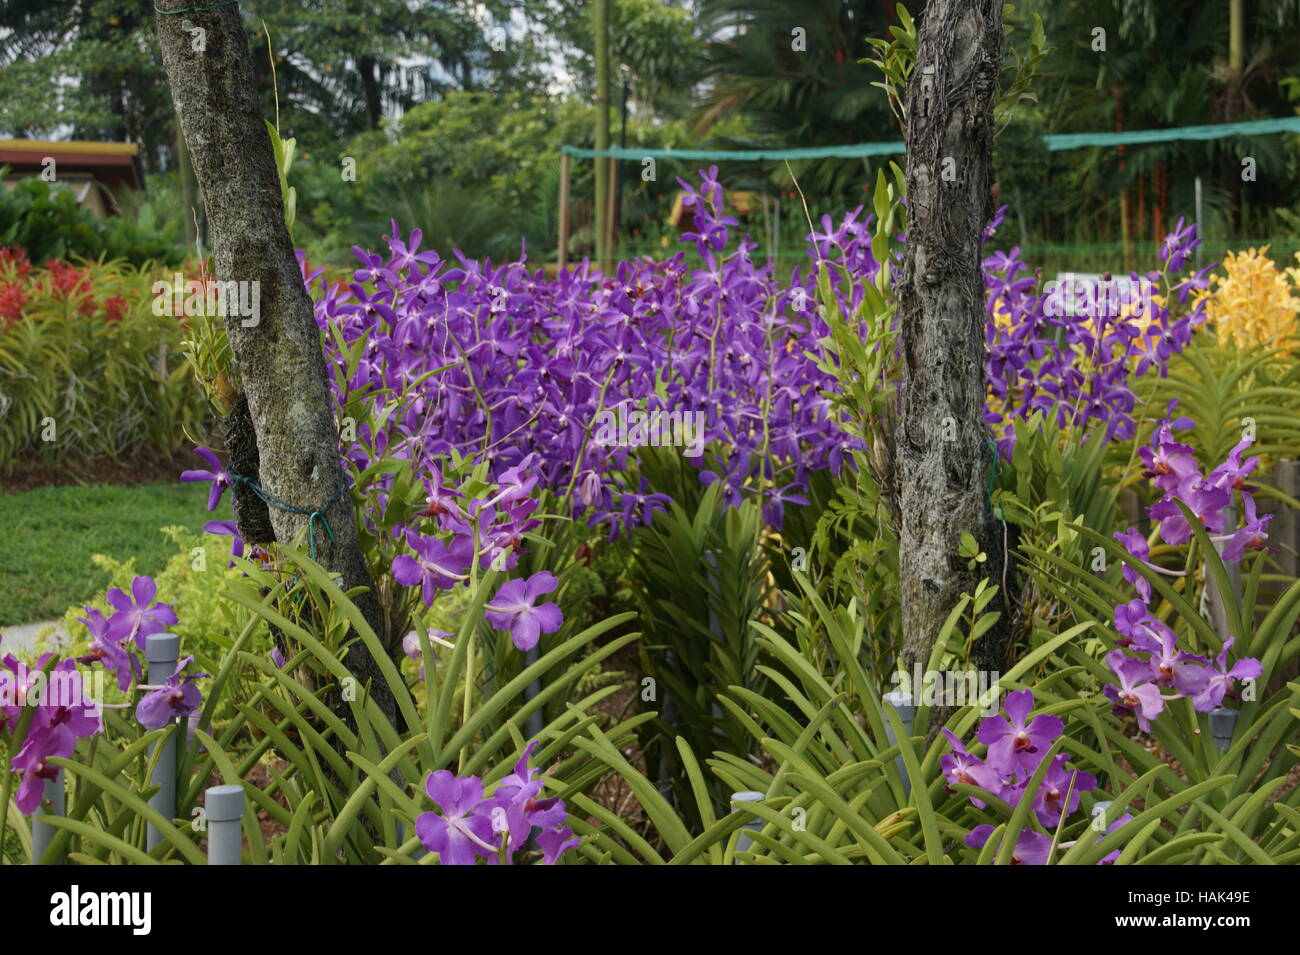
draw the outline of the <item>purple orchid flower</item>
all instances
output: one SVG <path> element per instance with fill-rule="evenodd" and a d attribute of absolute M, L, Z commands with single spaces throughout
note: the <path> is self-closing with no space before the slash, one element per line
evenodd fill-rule
<path fill-rule="evenodd" d="M 485 617 L 496 630 L 510 630 L 512 641 L 518 650 L 526 651 L 536 646 L 542 633 L 555 633 L 563 623 L 563 614 L 558 606 L 551 602 L 535 605 L 537 598 L 555 590 L 558 584 L 557 578 L 548 571 L 541 571 L 526 579 L 513 579 L 504 584 L 485 607 Z"/>
<path fill-rule="evenodd" d="M 1160 247 L 1160 257 L 1170 272 L 1175 273 L 1180 271 L 1197 247 L 1203 242 L 1197 235 L 1197 227 L 1195 223 L 1184 227 L 1184 218 L 1180 217 L 1171 233 L 1166 236 Z"/>
<path fill-rule="evenodd" d="M 117 587 L 109 590 L 106 595 L 107 601 L 116 611 L 109 621 L 109 633 L 116 642 L 134 641 L 139 651 L 145 651 L 147 636 L 165 632 L 166 628 L 177 623 L 178 619 L 170 605 L 154 602 L 157 592 L 156 582 L 149 576 L 136 576 L 131 583 L 131 597 Z"/>
<path fill-rule="evenodd" d="M 421 512 L 421 516 L 430 516 L 436 518 L 444 531 L 451 531 L 464 525 L 465 518 L 459 500 L 461 496 L 459 492 L 445 485 L 441 469 L 437 464 L 431 462 L 428 466 L 428 472 L 425 479 L 426 495 L 426 509 Z"/>
<path fill-rule="evenodd" d="M 1020 832 L 1012 853 L 1011 865 L 1045 865 L 1049 859 L 1053 838 L 1026 828 Z M 995 831 L 995 826 L 985 824 L 975 827 L 965 838 L 964 842 L 968 847 L 975 848 L 983 847 Z"/>
<path fill-rule="evenodd" d="M 232 484 L 231 476 L 214 452 L 204 447 L 196 447 L 194 451 L 208 462 L 211 470 L 185 470 L 180 477 L 182 482 L 210 481 L 211 485 L 207 508 L 209 512 L 215 510 L 223 494 Z"/>
<path fill-rule="evenodd" d="M 1154 620 L 1146 603 L 1140 599 L 1135 599 L 1127 603 L 1119 605 L 1115 610 L 1114 618 L 1116 630 L 1122 635 L 1116 642 L 1123 647 L 1135 646 L 1139 649 L 1148 651 L 1156 647 L 1154 626 Z"/>
<path fill-rule="evenodd" d="M 1195 470 L 1194 449 L 1188 445 L 1174 439 L 1173 432 L 1192 430 L 1195 426 L 1195 421 L 1185 416 L 1173 417 L 1179 400 L 1175 398 L 1169 401 L 1166 407 L 1165 416 L 1158 424 L 1153 433 L 1149 446 L 1138 450 L 1148 470 L 1147 477 L 1155 477 L 1161 474 L 1177 474 L 1183 477 Z M 1190 464 L 1180 459 L 1188 457 L 1194 458 Z"/>
<path fill-rule="evenodd" d="M 42 803 L 45 781 L 58 778 L 59 768 L 46 762 L 52 757 L 69 758 L 74 754 L 77 738 L 66 724 L 31 726 L 19 751 L 14 757 L 11 769 L 22 772 L 23 777 L 15 797 L 15 803 L 19 811 L 30 816 Z"/>
<path fill-rule="evenodd" d="M 457 777 L 447 770 L 439 770 L 430 773 L 426 780 L 426 793 L 441 811 L 423 813 L 416 821 L 416 832 L 427 850 L 437 854 L 442 865 L 474 865 L 477 858 L 492 858 L 496 853 L 492 820 L 489 809 L 485 809 L 482 780 L 474 776 Z"/>
<path fill-rule="evenodd" d="M 518 790 L 532 783 L 540 774 L 540 770 L 529 765 L 532 754 L 540 744 L 540 740 L 534 739 L 527 744 L 513 767 L 513 772 L 502 779 L 498 786 L 498 790 Z"/>
<path fill-rule="evenodd" d="M 570 828 L 566 827 L 545 830 L 536 837 L 535 841 L 543 853 L 543 865 L 555 865 L 564 852 L 579 845 L 582 840 L 575 836 Z"/>
<path fill-rule="evenodd" d="M 1241 560 L 1246 550 L 1266 550 L 1268 539 L 1268 527 L 1273 515 L 1257 516 L 1256 504 L 1253 495 L 1242 492 L 1244 525 L 1232 534 L 1222 552 L 1222 559 L 1227 562 L 1235 562 Z"/>
<path fill-rule="evenodd" d="M 1065 768 L 1070 758 L 1068 754 L 1060 754 L 1054 758 L 1045 775 L 1035 796 L 1033 808 L 1041 824 L 1049 830 L 1058 824 L 1063 814 L 1067 816 L 1075 812 L 1078 807 L 1081 793 L 1095 790 L 1098 784 L 1094 775 L 1080 770 L 1069 770 Z M 1068 805 L 1066 801 L 1066 793 L 1070 793 Z"/>
<path fill-rule="evenodd" d="M 181 659 L 166 684 L 146 694 L 138 703 L 135 712 L 136 720 L 147 729 L 157 729 L 180 717 L 187 717 L 198 710 L 202 701 L 200 692 L 194 683 L 197 679 L 211 676 L 205 672 L 182 677 L 181 673 L 194 659 L 192 655 Z"/>
<path fill-rule="evenodd" d="M 1003 708 L 1006 714 L 990 717 L 982 721 L 976 738 L 989 747 L 988 758 L 989 764 L 1004 775 L 1010 775 L 1016 772 L 1033 772 L 1052 743 L 1063 731 L 1063 724 L 1059 717 L 1042 714 L 1027 722 L 1034 703 L 1033 693 L 1027 689 L 1006 694 Z"/>
<path fill-rule="evenodd" d="M 1159 686 L 1173 686 L 1180 694 L 1191 695 L 1203 682 L 1202 675 L 1205 658 L 1182 651 L 1176 646 L 1177 636 L 1167 625 L 1154 620 L 1153 641 L 1138 648 L 1152 653 L 1147 662 L 1152 674 L 1152 682 Z"/>
<path fill-rule="evenodd" d="M 402 644 L 403 652 L 408 658 L 419 663 L 419 676 L 421 680 L 425 679 L 425 668 L 423 654 L 418 633 L 414 631 L 410 631 L 404 636 Z M 449 647 L 454 646 L 455 635 L 442 629 L 430 628 L 427 632 L 427 636 L 431 644 L 437 643 Z"/>
<path fill-rule="evenodd" d="M 1194 708 L 1200 712 L 1208 712 L 1221 705 L 1224 698 L 1232 689 L 1235 680 L 1257 680 L 1262 674 L 1262 663 L 1254 658 L 1241 658 L 1229 669 L 1227 665 L 1227 654 L 1236 641 L 1235 636 L 1229 636 L 1224 642 L 1223 646 L 1216 658 L 1214 668 L 1207 669 L 1205 682 L 1192 694 Z"/>
<path fill-rule="evenodd" d="M 77 661 L 83 664 L 100 663 L 117 677 L 119 690 L 125 691 L 133 679 L 139 675 L 139 665 L 135 658 L 122 649 L 122 636 L 113 634 L 110 623 L 97 608 L 86 606 L 86 617 L 78 618 L 86 627 L 92 637 L 86 654 Z"/>
<path fill-rule="evenodd" d="M 494 828 L 499 829 L 498 835 L 509 834 L 506 857 L 508 861 L 525 846 L 535 829 L 550 831 L 562 825 L 567 818 L 567 809 L 558 797 L 541 797 L 542 784 L 540 771 L 529 766 L 530 757 L 541 741 L 533 740 L 525 748 L 511 774 L 502 779 L 493 794 L 494 818 L 498 821 Z"/>
<path fill-rule="evenodd" d="M 422 600 L 426 606 L 432 606 L 438 591 L 451 589 L 467 573 L 473 558 L 473 542 L 467 537 L 455 537 L 450 547 L 439 539 L 422 537 L 409 530 L 405 538 L 416 556 L 402 554 L 393 559 L 392 570 L 394 579 L 406 586 L 421 585 Z"/>
<path fill-rule="evenodd" d="M 14 700 L 26 699 L 30 693 L 34 684 L 35 674 L 11 654 L 6 654 L 0 662 L 0 688 L 6 691 L 0 698 Z M 22 714 L 23 708 L 15 703 L 0 703 L 0 730 L 8 730 Z"/>
<path fill-rule="evenodd" d="M 1240 458 L 1241 453 L 1254 442 L 1252 437 L 1245 437 L 1232 448 L 1226 460 L 1211 471 L 1206 481 L 1216 486 L 1236 490 L 1247 490 L 1246 478 L 1262 463 L 1260 457 L 1250 457 L 1243 463 Z"/>
<path fill-rule="evenodd" d="M 738 507 L 741 502 L 746 480 L 750 471 L 750 462 L 746 454 L 732 454 L 722 475 L 710 469 L 701 470 L 700 477 L 703 483 L 710 485 L 721 484 L 721 501 L 726 508 Z"/>
<path fill-rule="evenodd" d="M 244 554 L 244 544 L 235 521 L 208 521 L 203 528 L 205 532 L 220 536 L 232 536 L 231 554 L 232 558 L 241 558 Z M 233 559 L 227 566 L 234 566 Z"/>
<path fill-rule="evenodd" d="M 528 455 L 517 465 L 504 471 L 498 480 L 498 493 L 487 502 L 487 506 L 502 503 L 508 506 L 524 500 L 531 494 L 538 481 L 538 476 L 532 472 L 538 457 L 535 453 Z"/>
<path fill-rule="evenodd" d="M 1126 532 L 1114 532 L 1114 538 L 1122 543 L 1132 557 L 1149 565 L 1150 551 L 1146 538 L 1134 528 L 1130 527 Z M 1143 603 L 1149 603 L 1151 599 L 1152 587 L 1149 581 L 1130 566 L 1124 565 L 1121 570 L 1124 579 L 1134 585 Z"/>
<path fill-rule="evenodd" d="M 1160 522 L 1159 531 L 1162 541 L 1175 546 L 1186 544 L 1193 536 L 1192 528 L 1187 518 L 1175 502 L 1181 501 L 1210 534 L 1222 533 L 1226 524 L 1224 510 L 1231 501 L 1231 490 L 1210 484 L 1198 472 L 1185 479 L 1161 501 L 1151 507 L 1148 512 L 1151 518 Z"/>
<path fill-rule="evenodd" d="M 1165 701 L 1158 688 L 1152 681 L 1151 667 L 1143 661 L 1129 657 L 1121 650 L 1113 650 L 1106 656 L 1106 663 L 1118 678 L 1119 686 L 1107 684 L 1103 689 L 1104 695 L 1115 704 L 1114 710 L 1117 716 L 1129 711 L 1134 714 L 1143 732 L 1150 732 L 1150 721 L 1158 716 L 1163 710 Z"/>
<path fill-rule="evenodd" d="M 1000 797 L 1003 790 L 1003 780 L 1001 775 L 983 761 L 968 752 L 959 738 L 950 730 L 945 727 L 940 730 L 948 738 L 954 752 L 940 756 L 941 769 L 949 785 L 962 784 L 975 786 Z M 982 801 L 972 797 L 972 803 L 982 809 L 986 804 Z"/>
<path fill-rule="evenodd" d="M 783 526 L 785 504 L 809 505 L 809 501 L 804 495 L 796 492 L 805 489 L 801 483 L 796 481 L 779 488 L 774 486 L 767 489 L 764 493 L 763 513 L 764 519 L 769 525 L 778 530 Z"/>
<path fill-rule="evenodd" d="M 548 280 L 521 260 L 499 264 L 420 252 L 417 232 L 404 239 L 394 228 L 383 254 L 355 249 L 360 263 L 350 287 L 322 283 L 315 314 L 332 364 L 349 377 L 334 384 L 336 403 L 347 393 L 410 395 L 406 407 L 380 425 L 363 424 L 343 457 L 363 469 L 380 453 L 409 455 L 423 474 L 442 455 L 484 452 L 492 477 L 509 497 L 528 481 L 563 495 L 571 517 L 606 527 L 611 540 L 651 522 L 667 501 L 619 484 L 624 473 L 636 473 L 643 445 L 599 448 L 588 440 L 596 413 L 610 408 L 701 409 L 706 442 L 728 450 L 712 471 L 697 470 L 700 480 L 721 482 L 725 507 L 739 506 L 759 492 L 765 521 L 778 524 L 806 495 L 810 473 L 852 466 L 864 442 L 841 429 L 828 394 L 837 384 L 821 344 L 831 330 L 817 307 L 826 277 L 842 314 L 855 314 L 862 305 L 862 284 L 882 268 L 872 252 L 872 218 L 856 210 L 838 221 L 825 217 L 809 237 L 808 263 L 784 276 L 755 264 L 755 244 L 742 238 L 730 253 L 737 223 L 722 210 L 725 194 L 715 171 L 703 170 L 684 200 L 699 263 L 680 253 L 658 263 L 647 257 L 622 263 L 612 276 L 577 267 Z M 1161 303 L 1138 321 L 1123 320 L 1110 307 L 1090 307 L 1090 320 L 1046 315 L 1038 276 L 1014 251 L 988 256 L 983 271 L 990 304 L 988 329 L 991 426 L 1000 454 L 1012 453 L 1016 424 L 1040 413 L 1056 422 L 1103 427 L 1106 440 L 1127 439 L 1135 429 L 1133 377 L 1165 366 L 1203 320 L 1202 304 L 1175 316 Z M 434 483 L 429 510 L 443 531 L 461 534 L 469 529 L 455 494 Z M 1203 276 L 1171 286 L 1182 298 Z M 343 351 L 360 343 L 360 361 L 350 363 Z M 1000 326 L 993 313 L 1011 315 L 1009 329 Z M 1194 241 L 1179 229 L 1175 249 Z"/>
<path fill-rule="evenodd" d="M 66 658 L 57 662 L 53 670 L 66 675 L 58 677 L 60 689 L 57 700 L 41 696 L 39 705 L 33 705 L 42 686 L 40 678 L 52 655 L 44 654 L 31 669 L 9 654 L 0 662 L 0 687 L 5 690 L 4 696 L 15 702 L 0 704 L 0 730 L 16 726 L 26 710 L 31 716 L 23 742 L 9 767 L 25 775 L 15 799 L 21 811 L 28 814 L 40 804 L 45 780 L 54 778 L 59 770 L 46 762 L 51 757 L 69 758 L 72 754 L 77 740 L 98 734 L 102 726 L 99 702 L 88 697 L 74 661 Z"/>
<path fill-rule="evenodd" d="M 411 230 L 409 246 L 397 237 L 398 230 L 395 220 L 393 226 L 393 235 L 387 239 L 394 257 L 388 267 L 395 271 L 404 271 L 413 267 L 419 263 L 435 267 L 442 259 L 434 249 L 420 254 L 418 250 L 422 240 L 422 232 L 419 228 Z"/>
<path fill-rule="evenodd" d="M 567 809 L 558 797 L 541 797 L 542 782 L 535 781 L 517 789 L 499 788 L 493 795 L 494 817 L 494 831 L 499 835 L 508 835 L 506 859 L 511 860 L 514 854 L 525 846 L 535 828 L 547 829 L 556 827 L 567 819 Z"/>

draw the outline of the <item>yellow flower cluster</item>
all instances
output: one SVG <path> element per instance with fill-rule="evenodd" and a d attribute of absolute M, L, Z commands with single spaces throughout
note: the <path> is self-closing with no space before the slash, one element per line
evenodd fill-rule
<path fill-rule="evenodd" d="M 1218 343 L 1222 345 L 1232 342 L 1242 348 L 1273 343 L 1297 331 L 1297 317 L 1300 313 L 1300 268 L 1279 269 L 1267 255 L 1268 245 L 1259 250 L 1229 252 L 1212 278 L 1211 290 L 1200 294 L 1207 298 L 1206 311 L 1208 321 L 1215 327 Z"/>

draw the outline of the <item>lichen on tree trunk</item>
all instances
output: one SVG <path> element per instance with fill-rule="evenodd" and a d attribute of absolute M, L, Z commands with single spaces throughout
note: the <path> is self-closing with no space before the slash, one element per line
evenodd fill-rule
<path fill-rule="evenodd" d="M 278 498 L 305 510 L 324 510 L 333 538 L 316 525 L 316 560 L 342 578 L 343 588 L 369 588 L 355 602 L 391 654 L 398 638 L 384 633 L 379 604 L 359 544 L 353 507 L 349 495 L 336 496 L 341 474 L 338 435 L 328 388 L 327 370 L 312 307 L 285 224 L 279 179 L 254 80 L 247 38 L 238 7 L 229 5 L 181 16 L 157 14 L 156 21 L 163 63 L 207 214 L 216 281 L 259 283 L 260 321 L 246 325 L 244 316 L 226 315 L 226 328 L 255 442 L 252 453 L 260 486 Z M 343 660 L 362 685 L 369 683 L 379 705 L 396 724 L 396 708 L 374 659 L 358 640 Z M 267 511 L 276 542 L 294 542 L 307 525 L 307 516 L 274 508 Z M 241 502 L 239 524 L 255 541 L 266 532 L 257 509 Z M 246 432 L 238 437 L 242 457 L 249 457 Z M 183 7 L 182 0 L 165 0 L 163 9 Z M 331 706 L 345 713 L 348 705 L 332 699 Z"/>
<path fill-rule="evenodd" d="M 894 446 L 899 482 L 895 510 L 899 527 L 904 669 L 910 674 L 917 663 L 924 670 L 943 623 L 964 592 L 970 592 L 985 574 L 1001 585 L 1002 527 L 991 515 L 986 490 L 993 452 L 985 423 L 985 293 L 980 270 L 981 232 L 991 216 L 993 112 L 1003 49 L 1002 0 L 930 0 L 919 28 L 917 60 L 908 85 L 906 107 L 906 177 L 908 221 L 904 271 L 897 290 L 903 370 L 901 413 Z M 976 643 L 975 662 L 982 669 L 1001 670 L 1007 633 L 1003 625 Z M 961 533 L 972 533 L 989 557 L 979 571 L 970 571 L 958 554 Z"/>

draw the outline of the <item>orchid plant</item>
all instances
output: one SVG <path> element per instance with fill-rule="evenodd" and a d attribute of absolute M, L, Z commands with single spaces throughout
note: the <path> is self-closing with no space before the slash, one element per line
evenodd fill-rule
<path fill-rule="evenodd" d="M 1201 469 L 1171 408 L 1139 456 L 1161 497 L 1148 511 L 1156 530 L 1098 534 L 1062 504 L 1048 546 L 1032 533 L 1020 552 L 1041 600 L 1027 606 L 1027 649 L 1002 678 L 999 713 L 959 705 L 929 740 L 923 704 L 911 732 L 882 700 L 872 644 L 887 643 L 891 535 L 869 483 L 886 470 L 896 351 L 890 287 L 905 229 L 901 171 L 877 178 L 871 209 L 809 225 L 807 261 L 785 277 L 761 262 L 726 210 L 716 168 L 683 185 L 693 255 L 631 261 L 604 275 L 586 263 L 549 279 L 526 263 L 449 262 L 393 228 L 386 255 L 359 249 L 351 283 L 319 283 L 316 314 L 329 359 L 343 461 L 384 626 L 378 634 L 332 576 L 292 542 L 249 548 L 232 521 L 209 521 L 208 532 L 232 538 L 228 600 L 237 629 L 215 658 L 184 659 L 161 685 L 141 685 L 139 654 L 147 637 L 178 622 L 143 576 L 82 617 L 91 639 L 84 657 L 40 665 L 102 667 L 123 691 L 143 691 L 132 716 L 0 711 L 0 734 L 20 815 L 60 767 L 75 778 L 75 798 L 56 845 L 95 861 L 201 861 L 200 840 L 183 822 L 213 775 L 244 784 L 250 800 L 248 839 L 249 863 L 495 864 L 809 862 L 1050 864 L 1300 860 L 1295 792 L 1265 806 L 1296 760 L 1282 744 L 1300 687 L 1259 701 L 1253 691 L 1300 651 L 1289 631 L 1300 609 L 1299 584 L 1256 627 L 1253 608 L 1270 518 L 1257 512 L 1245 439 L 1212 469 Z M 1016 249 L 987 258 L 989 419 L 1023 499 L 1012 517 L 1033 525 L 1021 472 L 1053 454 L 1098 478 L 1108 445 L 1123 453 L 1141 429 L 1140 380 L 1177 362 L 1204 320 L 1205 271 L 1178 279 L 1199 239 L 1181 222 L 1166 241 L 1151 297 L 1083 304 L 1027 275 Z M 614 715 L 601 706 L 618 688 L 585 682 L 611 657 L 639 641 L 628 612 L 585 625 L 571 587 L 591 550 L 582 534 L 605 536 L 628 555 L 654 642 L 677 647 L 687 666 L 656 670 L 693 726 L 680 730 L 658 701 Z M 827 600 L 815 571 L 790 561 L 776 596 L 766 563 L 829 493 L 837 500 L 821 543 L 853 537 L 852 559 L 876 564 L 858 599 Z M 1006 581 L 988 582 L 955 609 L 936 644 L 931 667 L 960 664 L 994 621 Z M 147 806 L 148 748 L 184 718 L 194 731 L 182 750 L 177 822 Z M 701 415 L 700 454 L 652 446 L 647 428 L 606 440 L 597 422 L 629 415 Z M 1224 563 L 1241 562 L 1249 597 L 1226 615 L 1233 632 L 1216 633 L 1191 607 L 1211 576 L 1223 591 Z M 356 639 L 372 653 L 399 713 L 392 721 L 341 662 Z M 1214 754 L 1198 717 L 1236 698 L 1243 736 Z M 613 771 L 638 799 L 648 825 L 639 830 L 599 800 L 595 787 Z M 235 480 L 217 450 L 197 448 L 206 465 L 181 477 L 208 486 L 211 513 Z M 1087 583 L 1066 539 L 1095 540 L 1121 567 Z M 1100 828 L 1080 816 L 1101 801 L 1113 803 Z M 144 819 L 164 835 L 161 847 L 142 850 Z M 762 792 L 762 802 L 727 805 L 728 792 Z M 321 701 L 336 689 L 347 705 L 342 716 Z M 636 740 L 651 780 L 625 753 Z"/>

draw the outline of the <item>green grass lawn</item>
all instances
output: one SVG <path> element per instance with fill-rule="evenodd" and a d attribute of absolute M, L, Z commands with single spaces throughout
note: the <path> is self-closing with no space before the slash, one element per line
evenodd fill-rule
<path fill-rule="evenodd" d="M 208 520 L 231 520 L 228 499 L 212 514 L 205 512 L 208 484 L 173 483 L 127 487 L 107 485 L 43 488 L 12 494 L 0 494 L 0 531 L 5 535 L 0 552 L 0 627 L 61 617 L 69 607 L 87 600 L 105 587 L 108 573 L 91 562 L 91 555 L 101 553 L 123 561 L 134 556 L 138 572 L 150 575 L 161 570 L 178 549 L 160 532 L 161 527 L 179 525 L 199 531 Z"/>

